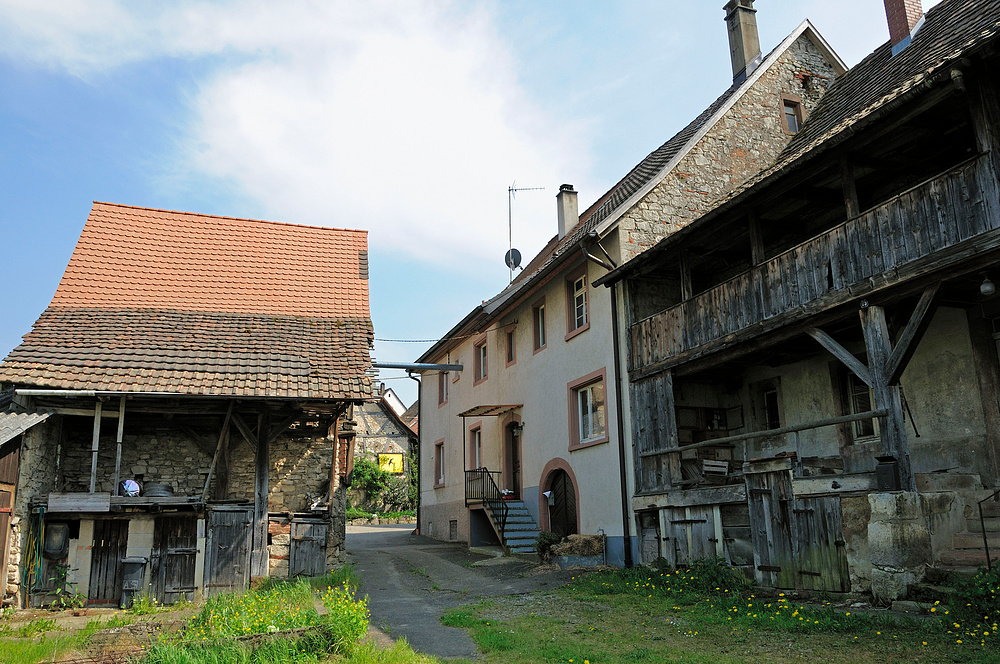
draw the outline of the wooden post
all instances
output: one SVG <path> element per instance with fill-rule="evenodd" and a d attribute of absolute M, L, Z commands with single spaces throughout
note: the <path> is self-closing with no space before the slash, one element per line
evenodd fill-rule
<path fill-rule="evenodd" d="M 860 310 L 861 323 L 868 357 L 868 369 L 872 378 L 871 386 L 876 409 L 885 409 L 887 414 L 879 418 L 881 447 L 881 456 L 892 456 L 897 460 L 901 489 L 908 491 L 916 491 L 914 478 L 911 471 L 907 437 L 905 429 L 900 385 L 891 385 L 889 373 L 889 359 L 893 350 L 884 308 L 876 305 L 869 305 L 865 302 Z"/>
<path fill-rule="evenodd" d="M 751 249 L 752 265 L 758 265 L 764 262 L 765 258 L 764 244 L 760 226 L 755 215 L 752 211 L 748 213 L 748 226 Z"/>
<path fill-rule="evenodd" d="M 235 401 L 231 401 L 221 429 L 216 449 L 209 470 L 206 480 L 201 500 L 203 503 L 207 500 L 207 496 L 213 474 L 222 452 L 223 448 L 227 447 L 229 428 L 229 423 L 232 416 Z"/>
<path fill-rule="evenodd" d="M 852 167 L 846 156 L 842 155 L 840 159 L 841 180 L 847 219 L 852 219 L 860 214 L 860 208 L 857 193 L 855 180 Z"/>
<path fill-rule="evenodd" d="M 268 575 L 268 558 L 267 535 L 268 530 L 269 452 L 269 437 L 270 421 L 269 415 L 266 410 L 258 415 L 258 423 L 256 435 L 255 479 L 254 502 L 254 519 L 253 542 L 251 556 L 251 577 L 263 577 Z"/>
<path fill-rule="evenodd" d="M 680 259 L 679 263 L 681 294 L 682 300 L 689 300 L 693 295 L 693 289 L 690 265 L 688 255 L 685 249 L 680 249 Z"/>
<path fill-rule="evenodd" d="M 89 493 L 95 493 L 96 487 L 96 478 L 98 458 L 99 442 L 102 412 L 102 402 L 98 399 L 95 406 L 92 442 L 92 457 Z"/>
<path fill-rule="evenodd" d="M 125 415 L 125 398 L 123 395 L 120 399 L 118 421 L 118 425 L 116 437 L 117 448 L 116 453 L 116 457 L 112 495 L 117 496 L 120 479 L 120 474 L 122 447 Z"/>

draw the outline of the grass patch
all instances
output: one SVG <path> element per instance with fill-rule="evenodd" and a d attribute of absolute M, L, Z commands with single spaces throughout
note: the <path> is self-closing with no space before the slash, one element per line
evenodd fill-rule
<path fill-rule="evenodd" d="M 268 633 L 318 625 L 321 621 L 320 616 L 314 605 L 314 593 L 311 584 L 304 580 L 293 582 L 277 582 L 266 579 L 259 587 L 237 594 L 223 594 L 210 598 L 200 612 L 190 620 L 182 638 L 186 641 L 201 641 Z"/>
<path fill-rule="evenodd" d="M 54 635 L 44 635 L 36 639 L 16 639 L 0 638 L 0 664 L 32 664 L 55 661 L 80 647 L 80 640 L 75 635 L 67 634 L 58 634 Z"/>
<path fill-rule="evenodd" d="M 355 589 L 360 585 L 360 578 L 354 570 L 353 566 L 349 565 L 332 570 L 326 574 L 316 577 L 312 577 L 307 580 L 313 588 L 324 590 L 346 584 Z"/>
<path fill-rule="evenodd" d="M 571 660 L 576 663 L 625 662 L 747 663 L 764 661 L 799 662 L 822 660 L 826 664 L 869 664 L 963 662 L 984 664 L 1000 661 L 1000 641 L 991 622 L 957 628 L 941 607 L 942 620 L 905 618 L 890 613 L 839 608 L 828 602 L 807 604 L 778 593 L 766 596 L 749 588 L 746 580 L 714 561 L 705 561 L 689 570 L 675 571 L 644 569 L 620 570 L 582 575 L 557 591 L 524 598 L 500 598 L 447 612 L 443 624 L 467 629 L 480 648 L 485 664 L 513 661 L 528 664 Z"/>

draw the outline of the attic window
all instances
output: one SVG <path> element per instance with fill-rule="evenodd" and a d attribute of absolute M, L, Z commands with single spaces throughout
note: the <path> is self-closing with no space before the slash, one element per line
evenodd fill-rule
<path fill-rule="evenodd" d="M 799 132 L 804 119 L 801 101 L 797 98 L 786 95 L 781 95 L 782 107 L 782 129 L 785 134 L 793 135 Z"/>

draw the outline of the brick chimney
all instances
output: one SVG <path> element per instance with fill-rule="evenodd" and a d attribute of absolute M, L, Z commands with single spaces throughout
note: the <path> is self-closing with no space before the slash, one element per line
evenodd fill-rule
<path fill-rule="evenodd" d="M 762 60 L 753 0 L 730 0 L 723 8 L 726 13 L 734 83 L 742 83 Z"/>
<path fill-rule="evenodd" d="M 562 239 L 579 223 L 578 202 L 578 192 L 576 192 L 571 184 L 561 184 L 557 196 L 558 238 Z"/>
<path fill-rule="evenodd" d="M 908 46 L 912 38 L 923 24 L 923 14 L 920 0 L 884 0 L 893 57 Z"/>

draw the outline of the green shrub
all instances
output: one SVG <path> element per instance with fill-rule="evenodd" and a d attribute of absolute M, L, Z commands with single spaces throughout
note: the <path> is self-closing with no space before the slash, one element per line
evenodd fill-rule
<path fill-rule="evenodd" d="M 550 531 L 541 531 L 534 541 L 534 547 L 542 562 L 547 563 L 552 559 L 552 547 L 562 541 L 562 537 Z"/>
<path fill-rule="evenodd" d="M 378 501 L 388 487 L 393 478 L 391 474 L 379 468 L 377 462 L 365 457 L 355 458 L 351 479 L 351 486 L 362 490 L 367 493 L 369 501 Z"/>
<path fill-rule="evenodd" d="M 367 606 L 367 598 L 359 600 L 355 599 L 354 592 L 346 582 L 341 586 L 329 588 L 321 599 L 327 610 L 324 620 L 332 633 L 333 646 L 336 651 L 344 655 L 351 655 L 357 647 L 361 638 L 367 633 L 369 622 L 369 614 Z"/>
<path fill-rule="evenodd" d="M 954 609 L 959 619 L 988 623 L 995 623 L 1000 621 L 1000 565 L 989 571 L 981 569 L 974 576 L 960 579 L 955 582 L 955 592 L 953 596 Z"/>

